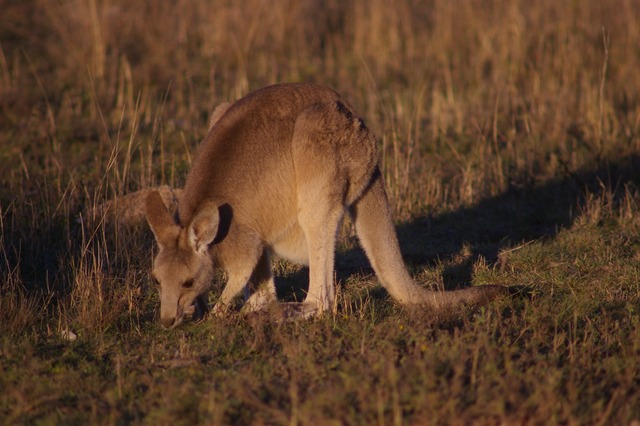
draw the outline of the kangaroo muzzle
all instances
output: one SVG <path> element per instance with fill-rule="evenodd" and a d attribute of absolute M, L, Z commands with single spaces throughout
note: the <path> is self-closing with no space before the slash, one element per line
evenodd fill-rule
<path fill-rule="evenodd" d="M 175 317 L 162 317 L 160 321 L 163 328 L 167 329 L 171 329 L 177 325 Z"/>

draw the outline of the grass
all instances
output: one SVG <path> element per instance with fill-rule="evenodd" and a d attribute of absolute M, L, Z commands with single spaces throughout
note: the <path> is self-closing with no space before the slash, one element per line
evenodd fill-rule
<path fill-rule="evenodd" d="M 0 419 L 7 424 L 636 424 L 640 419 L 640 329 L 640 193 L 640 8 L 631 0 L 569 2 L 476 0 L 462 2 L 362 1 L 228 3 L 220 1 L 173 2 L 80 0 L 49 2 L 0 0 Z M 348 225 L 340 239 L 337 266 L 339 305 L 336 316 L 277 325 L 266 316 L 211 318 L 166 332 L 157 325 L 158 298 L 148 278 L 153 242 L 145 223 L 126 225 L 94 213 L 100 204 L 140 189 L 163 184 L 181 188 L 214 106 L 271 83 L 309 80 L 331 86 L 348 98 L 378 136 L 381 163 L 397 219 L 401 246 L 412 275 L 426 286 L 447 289 L 484 284 L 502 284 L 526 289 L 526 293 L 480 310 L 439 318 L 395 305 L 377 283 Z M 307 280 L 305 270 L 280 261 L 277 265 L 279 295 L 286 299 Z M 209 298 L 213 303 L 221 290 L 218 279 Z"/>

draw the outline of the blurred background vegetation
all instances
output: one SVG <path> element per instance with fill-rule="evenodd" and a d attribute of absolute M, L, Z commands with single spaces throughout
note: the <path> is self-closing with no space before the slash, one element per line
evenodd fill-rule
<path fill-rule="evenodd" d="M 27 1 L 2 0 L 0 67 L 0 158 L 7 166 L 3 175 L 5 191 L 24 187 L 23 177 L 45 173 L 68 180 L 78 173 L 101 177 L 109 168 L 118 169 L 118 192 L 164 181 L 179 186 L 184 179 L 189 154 L 206 131 L 207 116 L 220 101 L 237 99 L 250 91 L 277 82 L 308 81 L 331 86 L 352 102 L 379 137 L 385 173 L 399 214 L 467 205 L 517 185 L 525 185 L 565 176 L 639 150 L 640 99 L 640 5 L 632 0 L 600 1 L 506 1 L 499 0 L 435 1 L 390 0 L 306 1 L 289 0 L 133 2 L 115 0 Z M 109 163 L 115 148 L 120 153 L 115 165 Z"/>

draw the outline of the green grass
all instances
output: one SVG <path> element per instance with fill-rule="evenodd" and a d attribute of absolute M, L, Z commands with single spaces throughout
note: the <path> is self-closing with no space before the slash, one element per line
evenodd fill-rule
<path fill-rule="evenodd" d="M 74 0 L 68 2 L 0 1 L 0 415 L 1 424 L 636 424 L 640 419 L 640 192 L 640 10 L 634 1 L 584 2 L 474 0 L 469 2 L 360 1 L 236 3 L 216 1 L 175 2 Z M 473 285 L 500 284 L 514 287 L 515 296 L 480 309 L 437 318 L 422 309 L 405 309 L 391 301 L 374 276 L 348 223 L 341 233 L 337 256 L 338 311 L 321 319 L 280 324 L 265 314 L 207 319 L 165 332 L 157 323 L 159 299 L 148 277 L 154 241 L 145 223 L 127 225 L 91 214 L 103 202 L 159 183 L 181 188 L 213 107 L 265 85 L 285 81 L 312 81 L 333 86 L 353 104 L 378 137 L 381 163 L 398 223 L 398 234 L 407 265 L 416 280 L 431 288 L 452 289 Z M 303 294 L 307 270 L 281 261 L 275 264 L 279 297 L 289 301 Z M 220 273 L 208 298 L 215 303 L 224 275 Z"/>

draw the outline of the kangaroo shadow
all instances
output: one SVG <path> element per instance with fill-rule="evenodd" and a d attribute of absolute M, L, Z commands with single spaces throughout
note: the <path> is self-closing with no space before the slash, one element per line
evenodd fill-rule
<path fill-rule="evenodd" d="M 440 214 L 421 216 L 396 227 L 403 257 L 409 267 L 435 266 L 439 260 L 457 258 L 442 272 L 444 287 L 448 290 L 468 286 L 472 279 L 473 267 L 481 256 L 490 265 L 495 265 L 502 250 L 537 240 L 554 238 L 563 229 L 570 227 L 583 208 L 587 194 L 599 195 L 604 191 L 612 191 L 614 204 L 619 202 L 628 185 L 636 185 L 640 180 L 640 156 L 632 155 L 615 162 L 604 163 L 592 169 L 587 169 L 552 180 L 544 184 L 512 184 L 508 190 L 497 196 L 485 199 L 472 206 Z M 336 254 L 337 279 L 343 281 L 356 272 L 374 273 L 360 247 Z"/>

